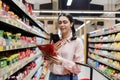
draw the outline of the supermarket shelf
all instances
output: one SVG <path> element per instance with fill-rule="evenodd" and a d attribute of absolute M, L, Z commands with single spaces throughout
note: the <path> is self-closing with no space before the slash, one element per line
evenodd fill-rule
<path fill-rule="evenodd" d="M 46 74 L 45 80 L 48 80 L 49 78 L 50 71 L 48 70 Z"/>
<path fill-rule="evenodd" d="M 95 37 L 108 35 L 113 34 L 120 32 L 120 30 L 116 30 L 116 31 L 109 32 L 107 33 L 95 34 L 93 35 L 89 34 L 89 37 Z"/>
<path fill-rule="evenodd" d="M 100 42 L 105 43 L 109 43 L 116 42 L 120 42 L 120 40 L 92 40 L 88 42 L 93 43 L 102 43 Z"/>
<path fill-rule="evenodd" d="M 19 32 L 22 33 L 23 35 L 27 35 L 27 36 L 37 36 L 46 39 L 45 37 L 38 35 L 38 33 L 34 33 L 34 31 L 28 30 L 22 27 L 18 27 L 18 26 L 10 23 L 5 20 L 3 21 L 3 20 L 0 20 L 0 23 L 1 25 L 6 25 L 7 27 L 3 26 L 0 27 L 0 29 L 8 30 L 8 31 L 10 30 L 15 32 Z M 7 27 L 9 27 L 7 28 Z"/>
<path fill-rule="evenodd" d="M 87 41 L 86 41 L 88 45 L 87 48 L 87 59 L 91 58 L 90 59 L 95 61 L 101 64 L 102 64 L 107 67 L 111 68 L 116 71 L 115 75 L 116 74 L 116 75 L 119 74 L 120 73 L 116 73 L 118 72 L 120 72 L 120 69 L 118 65 L 111 62 L 109 61 L 108 63 L 107 58 L 108 60 L 110 59 L 111 61 L 115 61 L 119 63 L 120 61 L 117 56 L 111 54 L 107 54 L 106 52 L 106 54 L 99 52 L 98 53 L 93 50 L 93 49 L 97 49 L 102 50 L 113 52 L 113 51 L 118 52 L 120 52 L 120 51 L 119 47 L 116 47 L 112 46 L 112 43 L 119 43 L 120 41 L 120 39 L 118 38 L 116 38 L 116 37 L 118 34 L 119 32 L 120 34 L 120 28 L 119 26 L 120 24 L 116 24 L 115 26 L 114 24 L 114 28 L 110 27 L 111 28 L 105 28 L 101 30 L 97 30 L 92 32 L 89 32 L 87 37 Z M 109 79 L 107 80 L 120 80 L 116 77 L 118 76 L 115 77 L 110 74 L 109 74 L 105 71 L 103 71 L 95 66 L 95 64 L 91 64 L 87 61 L 88 64 L 90 65 L 97 71 L 107 78 Z M 101 43 L 101 44 L 103 43 L 107 45 L 100 46 L 96 46 L 95 47 L 96 43 Z M 104 60 L 101 58 L 100 57 L 106 58 L 106 60 Z M 94 55 L 97 55 L 95 58 Z M 113 35 L 117 35 L 115 37 Z M 90 47 L 91 49 L 91 50 L 89 49 Z M 92 54 L 91 56 L 89 55 Z M 93 58 L 92 56 L 93 54 Z M 102 39 L 104 40 L 101 40 Z"/>
<path fill-rule="evenodd" d="M 110 59 L 111 59 L 115 60 L 120 61 L 120 59 L 112 56 L 100 54 L 101 53 L 97 53 L 90 51 L 89 52 L 102 56 Z"/>
<path fill-rule="evenodd" d="M 48 65 L 47 63 L 44 63 L 42 67 L 42 70 Z M 38 76 L 36 80 L 39 80 L 42 74 L 42 71 L 41 72 L 39 76 Z M 46 78 L 45 80 L 47 80 Z"/>
<path fill-rule="evenodd" d="M 40 76 L 41 78 L 43 67 L 40 69 L 42 69 L 38 76 L 37 76 L 36 80 L 39 80 Z"/>
<path fill-rule="evenodd" d="M 115 69 L 119 71 L 120 71 L 120 68 L 118 68 L 112 65 L 105 62 L 99 60 L 91 57 L 90 56 L 88 57 L 99 62 L 110 67 Z"/>
<path fill-rule="evenodd" d="M 104 43 L 107 43 L 116 42 L 113 40 L 93 40 L 88 42 L 93 43 L 102 43 L 100 42 Z M 117 42 L 119 42 L 118 40 Z"/>
<path fill-rule="evenodd" d="M 38 45 L 32 44 L 29 44 L 25 45 L 18 45 L 6 46 L 0 46 L 3 47 L 3 50 L 0 50 L 0 52 L 7 51 L 20 49 L 29 48 L 36 47 Z"/>
<path fill-rule="evenodd" d="M 104 72 L 92 65 L 93 64 L 88 63 L 88 65 L 93 67 L 93 69 L 94 69 L 98 72 L 103 75 L 110 80 L 114 80 L 114 78 Z"/>
<path fill-rule="evenodd" d="M 89 46 L 89 48 L 95 48 L 99 49 L 104 50 L 116 51 L 120 51 L 120 49 L 116 49 L 108 47 L 99 47 Z"/>
<path fill-rule="evenodd" d="M 26 65 L 40 56 L 40 54 L 37 54 L 29 58 L 26 58 L 20 61 L 13 64 L 2 69 L 0 69 L 0 71 L 2 74 L 0 76 L 0 80 L 4 80 L 8 78 L 9 76 L 13 74 L 17 71 L 24 67 Z M 30 79 L 29 78 L 29 80 L 30 80 Z"/>
<path fill-rule="evenodd" d="M 20 3 L 15 0 L 1 0 L 4 2 L 10 5 L 12 7 L 10 8 L 14 8 L 12 9 L 20 15 L 23 15 L 27 17 L 34 25 L 40 29 L 42 30 L 40 31 L 44 31 L 47 35 L 48 34 L 45 30 L 40 27 L 35 21 L 35 19 L 30 15 L 26 13 L 28 12 L 24 11 L 20 6 L 19 7 L 17 3 Z"/>
<path fill-rule="evenodd" d="M 35 73 L 41 66 L 42 65 L 38 65 L 32 70 L 31 70 L 27 77 L 24 78 L 24 80 L 31 80 L 32 77 Z M 44 63 L 43 62 L 42 60 L 40 64 Z"/>
<path fill-rule="evenodd" d="M 21 11 L 22 10 L 27 16 L 35 21 L 36 20 L 32 17 L 34 16 L 32 16 L 29 14 L 28 13 L 30 12 L 23 10 L 25 9 L 21 9 L 23 8 L 19 6 L 19 2 L 16 0 L 12 0 L 15 5 L 16 3 L 16 7 L 17 5 Z M 24 5 L 25 4 L 21 5 L 24 6 Z"/>

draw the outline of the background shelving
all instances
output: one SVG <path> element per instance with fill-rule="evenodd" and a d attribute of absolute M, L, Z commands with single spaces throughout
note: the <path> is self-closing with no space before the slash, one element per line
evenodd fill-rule
<path fill-rule="evenodd" d="M 120 52 L 119 48 L 120 44 L 120 29 L 119 25 L 117 26 L 111 27 L 107 29 L 104 29 L 95 31 L 88 33 L 87 40 L 88 45 L 87 50 L 88 51 L 87 54 L 87 63 L 90 65 L 96 70 L 100 73 L 107 78 L 111 80 L 118 80 L 120 79 L 119 75 L 120 77 Z"/>
<path fill-rule="evenodd" d="M 48 33 L 43 29 L 41 28 L 43 27 L 39 25 L 41 24 L 37 24 L 36 20 L 32 17 L 25 6 L 21 1 L 13 0 L 5 1 L 7 0 L 1 0 L 7 4 L 9 4 L 11 7 L 12 12 L 13 11 L 20 16 L 28 18 L 29 21 L 30 19 L 30 22 L 40 29 L 41 29 L 41 31 L 45 31 L 43 32 Z M 24 1 L 25 1 L 26 0 L 24 0 Z M 23 11 L 23 9 L 24 9 L 24 10 Z"/>
<path fill-rule="evenodd" d="M 41 66 L 43 63 L 43 59 L 41 62 L 41 59 L 39 64 L 37 64 L 37 66 L 31 71 L 30 72 L 28 76 L 23 79 L 27 80 L 31 80 L 32 77 L 35 73 Z"/>
<path fill-rule="evenodd" d="M 17 71 L 22 68 L 29 63 L 39 57 L 40 57 L 40 54 L 37 54 L 33 56 L 32 57 L 26 58 L 11 65 L 9 66 L 4 67 L 6 68 L 0 69 L 0 71 L 2 75 L 0 77 L 1 80 L 5 80 L 6 79 L 11 75 L 15 73 Z M 3 71 L 4 74 L 2 74 Z"/>

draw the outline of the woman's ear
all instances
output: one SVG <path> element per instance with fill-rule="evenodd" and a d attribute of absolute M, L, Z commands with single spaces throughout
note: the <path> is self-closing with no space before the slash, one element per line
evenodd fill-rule
<path fill-rule="evenodd" d="M 73 25 L 73 21 L 71 24 L 71 28 Z"/>

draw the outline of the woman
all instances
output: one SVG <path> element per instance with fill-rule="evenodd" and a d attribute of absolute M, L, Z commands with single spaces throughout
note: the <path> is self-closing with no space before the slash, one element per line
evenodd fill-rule
<path fill-rule="evenodd" d="M 70 80 L 70 75 L 72 72 L 73 76 L 72 74 L 73 78 L 73 80 L 78 80 L 78 76 L 77 75 L 80 71 L 80 66 L 75 64 L 75 62 L 83 63 L 84 61 L 83 45 L 82 40 L 81 40 L 76 37 L 76 33 L 75 31 L 73 17 L 69 14 L 62 14 L 58 17 L 58 21 L 60 32 L 61 30 L 61 35 L 62 35 L 60 40 L 54 44 L 54 48 L 56 52 L 58 55 L 57 57 L 53 57 L 57 60 L 52 60 L 52 58 L 50 62 L 49 60 L 50 68 L 50 73 L 49 80 Z"/>

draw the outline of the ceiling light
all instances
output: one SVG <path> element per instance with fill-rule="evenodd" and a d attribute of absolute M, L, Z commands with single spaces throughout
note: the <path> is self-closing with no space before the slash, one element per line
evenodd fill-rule
<path fill-rule="evenodd" d="M 81 20 L 120 20 L 120 18 L 118 17 L 85 17 L 81 16 L 83 17 L 80 16 L 78 17 L 73 17 L 74 19 Z M 37 17 L 37 19 L 58 19 L 58 16 L 39 16 L 41 17 Z"/>
<path fill-rule="evenodd" d="M 67 6 L 70 6 L 72 4 L 72 0 L 67 0 Z"/>
<path fill-rule="evenodd" d="M 63 11 L 59 10 L 40 10 L 38 11 L 32 11 L 35 13 L 78 13 L 91 14 L 104 14 L 102 13 L 111 14 L 120 14 L 120 11 L 97 11 L 93 10 L 95 11 L 83 10 L 61 10 Z"/>
<path fill-rule="evenodd" d="M 77 31 L 83 27 L 87 24 L 91 22 L 90 21 L 86 21 L 88 22 L 84 23 L 75 30 Z"/>

